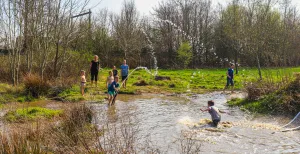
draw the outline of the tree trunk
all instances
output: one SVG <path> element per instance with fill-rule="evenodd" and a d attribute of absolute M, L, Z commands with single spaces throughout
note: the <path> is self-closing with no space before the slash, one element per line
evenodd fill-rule
<path fill-rule="evenodd" d="M 238 52 L 239 51 L 235 50 L 235 54 L 234 63 L 235 61 L 236 74 L 238 74 L 238 62 L 237 64 L 238 56 Z"/>
<path fill-rule="evenodd" d="M 262 79 L 261 70 L 259 57 L 257 53 L 256 57 L 258 70 L 259 75 L 260 79 L 261 81 Z"/>
<path fill-rule="evenodd" d="M 59 43 L 57 40 L 56 47 L 56 52 L 55 56 L 54 69 L 54 77 L 56 78 L 58 75 L 57 67 L 58 59 L 59 47 Z"/>

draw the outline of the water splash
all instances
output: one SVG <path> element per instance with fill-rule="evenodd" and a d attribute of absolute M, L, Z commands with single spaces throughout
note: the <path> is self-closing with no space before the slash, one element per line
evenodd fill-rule
<path fill-rule="evenodd" d="M 171 25 L 171 26 L 175 28 L 175 30 L 176 30 L 182 34 L 183 34 L 185 38 L 187 38 L 190 43 L 191 44 L 192 44 L 192 40 L 197 40 L 197 39 L 189 35 L 178 26 L 171 21 L 166 19 L 166 20 L 158 18 L 153 18 L 152 21 L 154 21 L 162 23 L 167 23 Z"/>
<path fill-rule="evenodd" d="M 153 76 L 156 76 L 157 75 L 157 68 L 155 73 L 153 73 L 146 67 L 140 66 L 138 67 L 137 67 L 129 73 L 127 77 L 121 84 L 120 88 L 119 88 L 120 90 L 122 86 L 125 82 L 127 78 L 128 79 L 136 70 L 143 69 L 144 70 L 149 74 Z"/>
<path fill-rule="evenodd" d="M 146 32 L 145 32 L 143 28 L 140 28 L 140 29 L 145 36 L 149 44 L 147 45 L 150 47 L 151 55 L 154 60 L 154 65 L 155 71 L 154 76 L 156 76 L 158 72 L 157 61 L 157 59 L 155 55 L 153 44 L 150 39 Z"/>
<path fill-rule="evenodd" d="M 150 49 L 151 55 L 154 61 L 154 65 L 155 71 L 153 74 L 147 67 L 141 66 L 136 67 L 135 69 L 130 72 L 126 79 L 128 79 L 136 70 L 143 69 L 149 74 L 153 76 L 157 76 L 158 72 L 157 61 L 157 59 L 155 55 L 153 44 L 150 39 L 146 32 L 145 31 L 142 27 L 139 27 L 139 31 L 140 29 L 141 31 L 145 36 L 148 42 L 148 45 Z M 126 80 L 124 80 L 121 85 L 120 88 L 120 90 L 123 84 L 124 84 Z"/>
<path fill-rule="evenodd" d="M 192 118 L 188 116 L 183 116 L 185 117 L 181 117 L 180 120 L 179 118 L 177 122 L 184 125 L 194 125 L 195 124 L 194 120 L 190 119 Z"/>

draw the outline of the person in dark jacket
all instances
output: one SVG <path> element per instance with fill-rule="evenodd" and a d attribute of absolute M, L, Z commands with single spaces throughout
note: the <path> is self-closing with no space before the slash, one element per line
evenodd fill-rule
<path fill-rule="evenodd" d="M 111 71 L 113 71 L 113 75 L 114 77 L 118 76 L 118 69 L 117 71 L 116 66 L 113 66 L 113 70 Z"/>
<path fill-rule="evenodd" d="M 97 55 L 95 55 L 93 60 L 92 60 L 90 65 L 91 79 L 91 85 L 93 85 L 94 80 L 95 82 L 95 86 L 97 87 L 98 74 L 100 70 L 100 64 L 99 59 Z"/>

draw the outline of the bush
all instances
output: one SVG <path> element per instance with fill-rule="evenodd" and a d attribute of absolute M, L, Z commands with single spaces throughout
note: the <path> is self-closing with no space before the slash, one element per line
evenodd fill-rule
<path fill-rule="evenodd" d="M 276 92 L 277 90 L 283 88 L 281 87 L 285 87 L 289 84 L 287 83 L 280 83 L 280 84 L 273 82 L 268 82 L 263 80 L 259 80 L 254 82 L 249 83 L 245 83 L 245 89 L 248 94 L 248 99 L 251 100 L 257 100 L 261 98 L 262 96 L 270 94 Z"/>
<path fill-rule="evenodd" d="M 47 95 L 49 91 L 50 87 L 51 88 L 49 83 L 43 80 L 40 76 L 32 74 L 30 74 L 24 77 L 24 79 L 25 91 L 27 95 L 30 95 L 36 98 L 41 97 L 39 96 Z"/>
<path fill-rule="evenodd" d="M 276 85 L 271 86 L 273 85 L 261 84 L 252 84 L 252 86 L 247 86 L 247 90 L 249 94 L 248 98 L 244 100 L 232 100 L 227 103 L 232 106 L 239 106 L 252 112 L 265 113 L 277 114 L 281 114 L 294 115 L 298 113 L 300 109 L 300 94 L 300 77 L 296 75 L 296 78 L 291 82 L 287 84 L 283 84 L 286 86 L 281 86 L 280 89 L 275 90 Z M 259 89 L 260 86 L 263 86 L 265 90 Z"/>

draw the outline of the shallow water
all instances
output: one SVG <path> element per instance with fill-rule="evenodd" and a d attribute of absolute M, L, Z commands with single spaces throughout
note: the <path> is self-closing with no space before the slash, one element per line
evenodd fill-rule
<path fill-rule="evenodd" d="M 300 153 L 300 135 L 299 131 L 287 132 L 282 132 L 278 131 L 280 127 L 291 119 L 279 117 L 270 117 L 266 116 L 258 117 L 254 117 L 241 111 L 237 108 L 229 108 L 225 103 L 230 96 L 216 92 L 214 93 L 190 96 L 173 97 L 169 97 L 162 95 L 154 95 L 128 96 L 120 95 L 114 109 L 108 109 L 106 105 L 100 104 L 92 104 L 93 108 L 96 113 L 95 123 L 101 125 L 101 121 L 106 117 L 107 111 L 112 110 L 114 122 L 118 122 L 118 117 L 122 116 L 126 111 L 134 114 L 138 121 L 140 142 L 145 142 L 147 137 L 151 143 L 166 153 L 179 153 L 178 144 L 173 143 L 183 134 L 195 134 L 193 138 L 202 141 L 201 152 L 206 153 Z M 222 128 L 215 129 L 206 124 L 203 125 L 199 124 L 200 119 L 210 119 L 210 115 L 206 112 L 200 112 L 199 108 L 207 106 L 207 100 L 214 100 L 218 108 L 230 112 L 230 115 L 226 114 L 222 114 L 222 121 L 232 122 L 233 126 L 229 128 Z M 242 97 L 238 93 L 235 97 Z"/>

